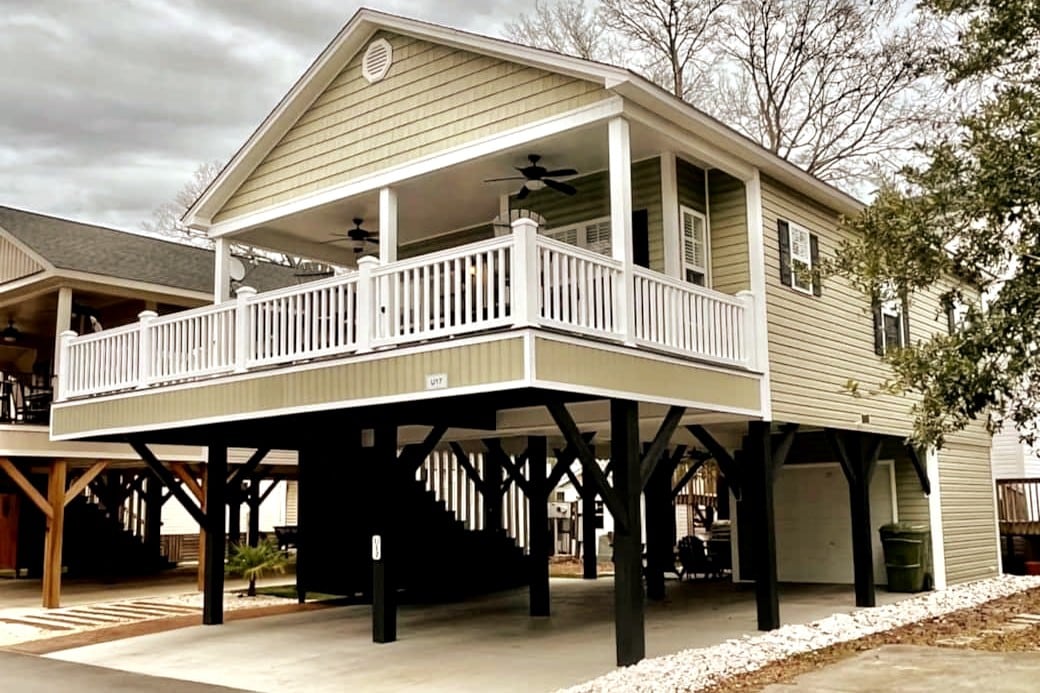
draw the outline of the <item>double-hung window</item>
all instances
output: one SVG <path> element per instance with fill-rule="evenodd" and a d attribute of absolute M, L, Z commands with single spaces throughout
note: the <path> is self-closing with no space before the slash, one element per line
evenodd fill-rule
<path fill-rule="evenodd" d="M 895 349 L 902 348 L 908 344 L 908 334 L 907 307 L 900 299 L 895 297 L 891 287 L 885 287 L 884 296 L 875 297 L 874 307 L 875 352 L 879 355 L 883 355 Z"/>
<path fill-rule="evenodd" d="M 778 231 L 780 251 L 780 275 L 782 284 L 802 293 L 817 296 L 822 294 L 822 288 L 819 276 L 819 250 L 818 237 L 807 229 L 795 223 L 780 219 L 778 223 Z"/>
<path fill-rule="evenodd" d="M 682 241 L 682 268 L 683 278 L 688 282 L 706 287 L 708 281 L 708 246 L 705 215 L 687 207 L 680 206 Z"/>

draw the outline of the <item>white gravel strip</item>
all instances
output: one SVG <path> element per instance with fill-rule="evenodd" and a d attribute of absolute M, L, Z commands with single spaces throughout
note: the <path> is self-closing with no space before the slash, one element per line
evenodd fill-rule
<path fill-rule="evenodd" d="M 1005 576 L 954 586 L 942 591 L 926 593 L 884 606 L 835 615 L 806 624 L 789 624 L 771 632 L 729 640 L 711 647 L 686 650 L 674 654 L 642 661 L 632 666 L 619 669 L 591 681 L 566 689 L 565 693 L 613 692 L 618 691 L 656 693 L 664 691 L 684 692 L 701 690 L 731 676 L 756 670 L 778 660 L 964 609 L 1040 586 L 1040 576 Z"/>

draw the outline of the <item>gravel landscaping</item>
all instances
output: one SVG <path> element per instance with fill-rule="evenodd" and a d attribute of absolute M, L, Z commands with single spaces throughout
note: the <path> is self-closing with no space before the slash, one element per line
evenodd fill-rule
<path fill-rule="evenodd" d="M 636 692 L 754 690 L 855 652 L 888 642 L 910 642 L 957 646 L 985 647 L 987 642 L 1011 647 L 1016 641 L 1033 650 L 1037 645 L 1036 631 L 1040 626 L 1026 619 L 1019 623 L 1007 623 L 1019 614 L 1040 614 L 1040 576 L 1003 576 L 912 597 L 894 604 L 832 616 L 803 625 L 786 625 L 775 631 L 730 640 L 711 647 L 685 651 L 641 662 L 569 689 L 565 693 L 585 693 L 622 690 Z M 976 608 L 993 601 L 991 608 Z M 856 647 L 841 647 L 854 642 Z"/>

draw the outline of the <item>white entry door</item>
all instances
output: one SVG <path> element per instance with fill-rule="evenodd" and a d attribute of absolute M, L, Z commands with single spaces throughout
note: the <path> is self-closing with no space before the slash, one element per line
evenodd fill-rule
<path fill-rule="evenodd" d="M 847 483 L 839 465 L 835 464 L 785 465 L 778 475 L 774 489 L 778 579 L 787 582 L 852 584 L 854 580 L 850 511 Z M 893 521 L 893 471 L 891 462 L 880 462 L 876 470 L 870 487 L 871 521 L 875 576 L 877 584 L 888 584 L 878 528 Z"/>

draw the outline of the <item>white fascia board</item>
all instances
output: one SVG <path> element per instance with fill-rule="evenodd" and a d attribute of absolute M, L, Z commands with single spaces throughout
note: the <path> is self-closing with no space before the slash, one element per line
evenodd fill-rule
<path fill-rule="evenodd" d="M 441 44 L 490 56 L 606 85 L 624 81 L 629 76 L 626 70 L 484 36 L 362 8 L 349 21 L 276 106 L 205 191 L 183 216 L 184 223 L 191 229 L 206 230 L 212 226 L 212 218 L 299 118 L 377 31 L 386 30 Z"/>
<path fill-rule="evenodd" d="M 849 215 L 856 214 L 865 206 L 853 197 L 782 159 L 749 138 L 692 106 L 678 99 L 651 82 L 633 73 L 629 73 L 629 79 L 614 86 L 612 90 L 667 120 L 671 121 L 709 141 L 715 143 L 743 164 L 748 173 L 755 168 L 761 169 L 763 173 L 820 202 L 837 212 Z M 746 181 L 747 176 L 737 176 Z"/>
<path fill-rule="evenodd" d="M 58 269 L 53 276 L 63 279 L 116 288 L 125 291 L 138 291 L 167 296 L 201 301 L 207 303 L 212 301 L 212 293 L 204 291 L 197 291 L 151 283 L 124 279 L 84 272 Z M 75 284 L 71 288 L 76 289 Z"/>
<path fill-rule="evenodd" d="M 211 239 L 253 228 L 280 218 L 357 195 L 370 192 L 448 167 L 486 156 L 570 130 L 598 123 L 621 114 L 624 107 L 622 97 L 611 96 L 593 104 L 462 145 L 307 195 L 213 225 L 208 229 Z"/>

